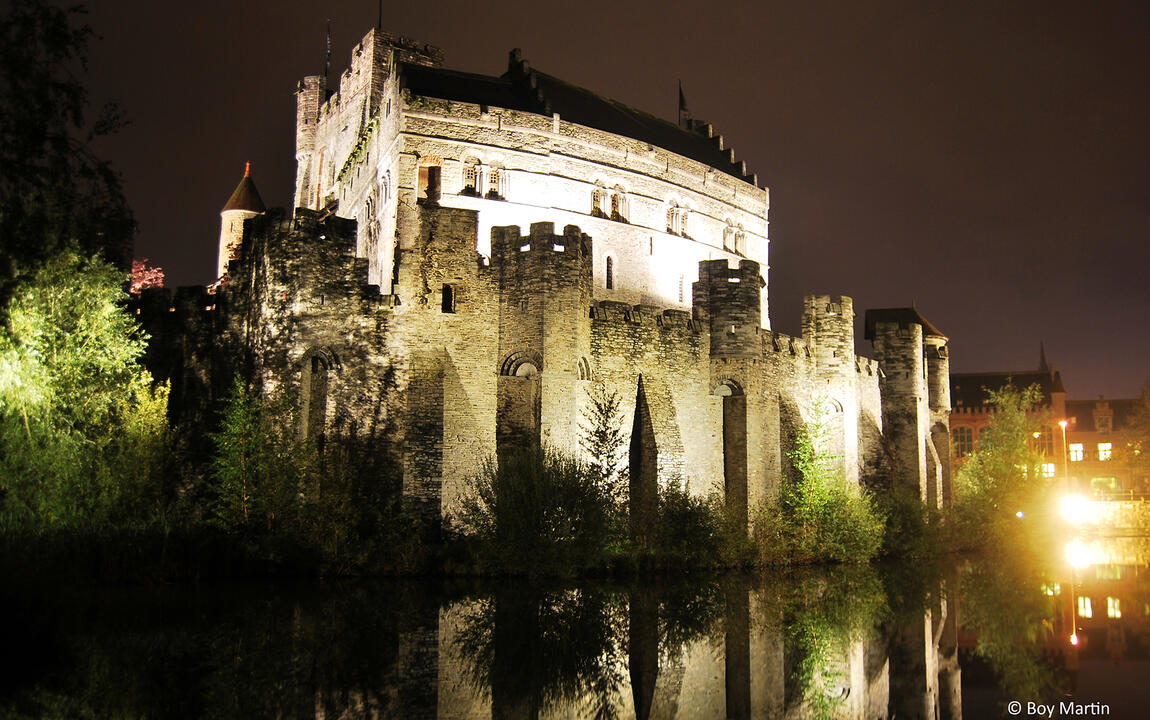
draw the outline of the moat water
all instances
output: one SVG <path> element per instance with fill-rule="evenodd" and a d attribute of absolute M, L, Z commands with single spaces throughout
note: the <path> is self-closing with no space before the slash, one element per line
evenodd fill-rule
<path fill-rule="evenodd" d="M 1079 540 L 1064 557 L 1046 564 L 1003 558 L 964 558 L 933 565 L 817 569 L 717 577 L 666 577 L 630 582 L 431 582 L 425 581 L 205 584 L 122 589 L 65 588 L 7 591 L 2 635 L 4 670 L 0 678 L 0 717 L 169 718 L 706 718 L 911 718 L 1058 717 L 1075 714 L 1146 718 L 1150 704 L 1150 537 Z"/>

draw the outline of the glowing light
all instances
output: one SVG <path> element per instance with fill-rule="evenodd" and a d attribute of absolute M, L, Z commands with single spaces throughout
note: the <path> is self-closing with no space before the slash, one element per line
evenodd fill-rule
<path fill-rule="evenodd" d="M 1061 498 L 1059 503 L 1060 513 L 1064 519 L 1074 525 L 1079 526 L 1087 524 L 1096 524 L 1100 519 L 1101 507 L 1096 502 L 1079 495 L 1066 495 Z"/>
<path fill-rule="evenodd" d="M 1070 636 L 1069 641 L 1071 645 L 1076 647 L 1079 643 L 1079 639 L 1077 633 L 1074 633 Z"/>
<path fill-rule="evenodd" d="M 1084 545 L 1080 539 L 1076 538 L 1066 545 L 1065 554 L 1066 559 L 1075 569 L 1082 569 L 1092 564 L 1092 554 L 1088 548 Z M 1080 603 L 1084 598 L 1079 598 Z"/>
<path fill-rule="evenodd" d="M 1025 517 L 1025 515 L 1023 511 L 1019 511 L 1017 512 L 1016 513 L 1016 517 L 1021 519 Z"/>

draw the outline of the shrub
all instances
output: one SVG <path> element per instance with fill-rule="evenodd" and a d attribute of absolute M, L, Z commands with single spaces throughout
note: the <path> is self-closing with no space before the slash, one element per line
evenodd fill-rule
<path fill-rule="evenodd" d="M 884 521 L 868 489 L 846 482 L 834 465 L 834 457 L 825 451 L 827 433 L 822 403 L 816 402 L 812 410 L 813 420 L 803 425 L 797 434 L 795 449 L 787 454 L 797 473 L 797 478 L 782 480 L 778 512 L 768 507 L 756 511 L 754 536 L 761 562 L 866 562 L 876 555 L 881 545 L 884 532 Z"/>
<path fill-rule="evenodd" d="M 611 528 L 621 525 L 613 515 L 615 506 L 610 494 L 595 471 L 575 458 L 551 449 L 533 448 L 504 453 L 497 462 L 489 461 L 474 481 L 472 491 L 462 500 L 457 516 L 450 521 L 476 542 L 481 564 L 492 564 L 510 571 L 532 571 L 544 564 L 587 561 L 596 558 L 612 539 Z"/>

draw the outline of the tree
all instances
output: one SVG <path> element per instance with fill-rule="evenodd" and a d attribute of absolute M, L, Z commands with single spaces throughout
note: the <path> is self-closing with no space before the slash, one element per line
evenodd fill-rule
<path fill-rule="evenodd" d="M 781 486 L 779 514 L 774 516 L 772 509 L 764 508 L 759 511 L 754 532 L 764 562 L 867 562 L 878 552 L 883 538 L 884 522 L 867 489 L 848 483 L 836 466 L 835 459 L 827 450 L 829 432 L 826 422 L 826 403 L 820 399 L 812 405 L 809 420 L 799 427 L 795 440 L 795 448 L 787 454 L 796 471 L 796 477 L 784 479 Z"/>
<path fill-rule="evenodd" d="M 318 460 L 311 444 L 298 438 L 287 401 L 269 403 L 247 387 L 237 374 L 231 391 L 225 400 L 220 428 L 212 437 L 217 447 L 213 460 L 214 496 L 212 511 L 218 526 L 230 531 L 252 530 L 299 531 L 304 492 L 314 483 Z"/>
<path fill-rule="evenodd" d="M 620 465 L 623 451 L 627 441 L 620 412 L 621 401 L 616 391 L 608 391 L 602 383 L 593 383 L 588 390 L 589 405 L 582 412 L 583 422 L 580 429 L 580 446 L 589 459 L 593 474 L 615 504 L 621 506 L 625 499 L 625 484 Z"/>
<path fill-rule="evenodd" d="M 143 516 L 160 501 L 164 453 L 167 445 L 166 386 L 153 387 L 151 376 L 139 365 L 147 340 L 124 306 L 126 276 L 101 259 L 86 259 L 65 251 L 14 286 L 0 326 L 0 524 L 10 527 L 70 525 L 80 522 L 114 522 Z"/>
<path fill-rule="evenodd" d="M 82 257 L 99 255 L 125 271 L 135 224 L 124 197 L 119 175 L 93 152 L 93 141 L 121 129 L 125 123 L 114 106 L 105 106 L 91 123 L 87 117 L 88 97 L 81 78 L 86 68 L 88 43 L 95 35 L 90 27 L 78 21 L 84 13 L 82 5 L 64 9 L 48 5 L 42 0 L 14 0 L 0 24 L 0 281 L 0 303 L 6 298 L 20 274 L 32 272 L 62 250 L 72 250 Z"/>
<path fill-rule="evenodd" d="M 989 391 L 989 399 L 995 410 L 987 433 L 982 433 L 978 451 L 968 456 L 956 474 L 956 505 L 955 512 L 957 536 L 965 542 L 979 541 L 994 544 L 999 542 L 1027 516 L 1040 515 L 1045 508 L 1046 492 L 1051 482 L 1041 474 L 1041 457 L 1033 446 L 1032 440 L 1042 424 L 1042 419 L 1032 414 L 1041 396 L 1037 385 L 1022 390 L 1007 383 L 1000 391 Z"/>
<path fill-rule="evenodd" d="M 1136 406 L 1118 432 L 1113 454 L 1113 460 L 1124 464 L 1129 468 L 1134 490 L 1144 493 L 1150 490 L 1150 387 L 1146 387 L 1141 392 Z"/>

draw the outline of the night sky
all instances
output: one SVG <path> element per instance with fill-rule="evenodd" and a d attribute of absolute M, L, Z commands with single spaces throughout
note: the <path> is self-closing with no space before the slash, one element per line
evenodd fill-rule
<path fill-rule="evenodd" d="M 915 305 L 949 337 L 953 372 L 1034 369 L 1042 340 L 1073 398 L 1134 396 L 1150 377 L 1150 290 L 1150 4 L 1085 2 L 744 2 L 471 2 L 384 3 L 383 28 L 443 47 L 450 68 L 499 76 L 511 48 L 521 47 L 534 68 L 673 121 L 680 78 L 693 116 L 710 121 L 771 192 L 771 323 L 776 330 L 798 335 L 804 293 L 852 295 L 860 333 L 865 308 Z M 290 206 L 294 172 L 294 87 L 303 76 L 322 72 L 326 19 L 333 21 L 333 76 L 347 66 L 351 49 L 377 20 L 376 2 L 93 1 L 89 21 L 104 39 L 93 47 L 90 77 L 94 101 L 117 100 L 133 125 L 99 148 L 120 170 L 140 226 L 135 252 L 165 266 L 170 287 L 212 281 L 221 209 L 249 161 L 266 205 Z"/>

